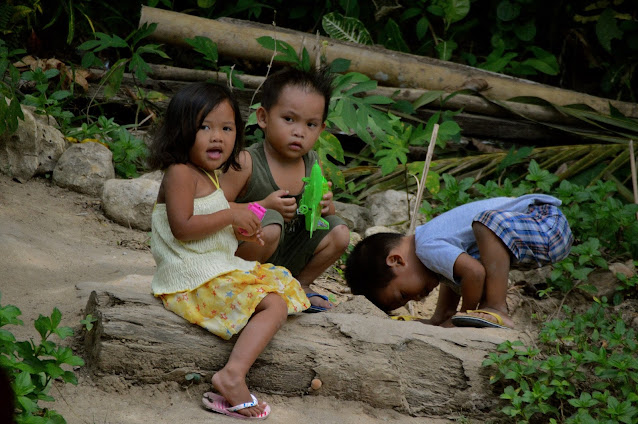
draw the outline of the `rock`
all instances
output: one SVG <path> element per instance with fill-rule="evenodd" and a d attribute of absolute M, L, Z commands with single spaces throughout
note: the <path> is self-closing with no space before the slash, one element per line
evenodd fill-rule
<path fill-rule="evenodd" d="M 379 233 L 386 232 L 397 233 L 401 233 L 395 229 L 393 229 L 383 226 L 374 226 L 365 230 L 364 237 L 368 237 L 374 234 Z"/>
<path fill-rule="evenodd" d="M 615 275 L 618 273 L 624 274 L 623 275 L 628 278 L 632 278 L 635 274 L 636 276 L 636 272 L 632 259 L 626 263 L 621 263 L 617 262 L 609 265 L 609 271 Z"/>
<path fill-rule="evenodd" d="M 106 180 L 114 178 L 115 175 L 112 160 L 112 153 L 108 148 L 99 143 L 91 142 L 72 145 L 61 155 L 53 172 L 53 180 L 58 186 L 82 193 L 97 197 L 101 196 L 103 187 Z"/>
<path fill-rule="evenodd" d="M 413 204 L 415 196 L 411 195 L 407 196 L 405 192 L 393 190 L 388 190 L 383 192 L 377 193 L 369 197 L 366 203 L 370 211 L 370 215 L 374 226 L 386 226 L 403 224 L 409 221 L 408 208 L 414 206 L 408 203 L 408 197 Z"/>
<path fill-rule="evenodd" d="M 336 201 L 334 202 L 336 214 L 344 220 L 351 231 L 362 232 L 371 225 L 371 219 L 369 211 L 365 208 L 357 205 L 344 203 Z"/>
<path fill-rule="evenodd" d="M 33 113 L 33 108 L 23 106 L 24 121 L 20 120 L 17 131 L 12 134 L 5 133 L 0 135 L 0 171 L 22 182 L 28 180 L 34 176 L 52 172 L 58 160 L 65 150 L 68 144 L 61 132 L 47 122 L 47 118 Z M 56 122 L 51 117 L 52 125 Z"/>
<path fill-rule="evenodd" d="M 507 339 L 515 340 L 523 335 L 513 330 L 457 328 L 448 329 L 426 325 L 418 322 L 401 322 L 382 317 L 335 311 L 330 313 L 292 315 L 258 358 L 248 374 L 248 386 L 259 392 L 292 396 L 302 394 L 329 396 L 344 400 L 357 400 L 378 408 L 389 408 L 415 416 L 444 417 L 457 414 L 483 421 L 490 412 L 499 408 L 499 399 L 490 392 L 489 372 L 480 366 L 486 355 Z M 186 374 L 198 373 L 208 382 L 213 372 L 224 366 L 236 339 L 225 341 L 190 323 L 163 308 L 160 300 L 150 294 L 151 277 L 133 275 L 108 283 L 84 283 L 77 286 L 80 296 L 88 299 L 85 313 L 97 318 L 92 330 L 82 335 L 88 371 L 100 376 L 116 375 L 138 384 L 174 381 L 184 383 Z M 313 379 L 322 380 L 321 390 L 309 390 Z"/>
<path fill-rule="evenodd" d="M 144 231 L 151 231 L 151 218 L 153 207 L 157 198 L 160 184 L 156 179 L 151 176 L 128 180 L 112 179 L 106 181 L 102 194 L 102 203 L 105 215 L 114 221 L 122 225 Z"/>
<path fill-rule="evenodd" d="M 589 274 L 587 280 L 587 284 L 591 284 L 597 289 L 596 296 L 601 297 L 599 298 L 606 297 L 611 302 L 619 282 L 615 274 L 607 270 L 595 270 Z"/>

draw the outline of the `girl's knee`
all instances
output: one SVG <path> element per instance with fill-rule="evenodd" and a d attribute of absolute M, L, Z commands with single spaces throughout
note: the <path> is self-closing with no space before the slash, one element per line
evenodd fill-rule
<path fill-rule="evenodd" d="M 270 293 L 262 300 L 261 304 L 263 304 L 264 309 L 269 309 L 276 313 L 285 320 L 287 316 L 288 312 L 288 308 L 286 302 L 282 296 L 276 293 Z"/>

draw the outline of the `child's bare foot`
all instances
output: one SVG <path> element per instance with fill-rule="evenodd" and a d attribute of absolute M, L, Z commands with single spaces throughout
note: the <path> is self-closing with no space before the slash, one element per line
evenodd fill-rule
<path fill-rule="evenodd" d="M 316 293 L 307 290 L 306 294 L 311 305 L 311 307 L 316 307 L 315 311 L 320 311 L 325 310 L 332 309 L 334 305 L 330 302 L 327 296 Z"/>
<path fill-rule="evenodd" d="M 455 326 L 476 327 L 501 327 L 514 328 L 514 323 L 509 315 L 502 311 L 491 308 L 484 307 L 476 310 L 469 310 L 465 312 L 459 312 L 452 318 L 452 322 Z"/>
<path fill-rule="evenodd" d="M 246 403 L 252 402 L 251 395 L 245 381 L 245 376 L 234 375 L 231 370 L 223 369 L 214 374 L 212 378 L 212 383 L 216 390 L 227 400 L 229 404 L 234 406 Z M 263 413 L 267 405 L 265 402 L 260 402 L 258 405 L 237 411 L 237 413 L 250 417 L 256 417 Z"/>

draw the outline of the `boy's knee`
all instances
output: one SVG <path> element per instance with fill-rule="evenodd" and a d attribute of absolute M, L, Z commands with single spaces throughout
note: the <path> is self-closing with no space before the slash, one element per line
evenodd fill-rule
<path fill-rule="evenodd" d="M 345 225 L 338 225 L 331 230 L 331 236 L 332 244 L 335 250 L 341 253 L 345 252 L 349 244 L 350 240 L 350 233 L 348 227 Z"/>
<path fill-rule="evenodd" d="M 263 227 L 262 239 L 266 246 L 277 246 L 279 243 L 281 235 L 281 226 L 276 224 L 272 224 L 265 227 Z"/>

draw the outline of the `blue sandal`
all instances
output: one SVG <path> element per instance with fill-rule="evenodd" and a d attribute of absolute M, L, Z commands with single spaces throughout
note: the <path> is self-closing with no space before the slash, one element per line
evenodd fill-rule
<path fill-rule="evenodd" d="M 314 305 L 310 304 L 312 305 L 311 306 L 303 312 L 308 313 L 315 313 L 327 311 L 329 308 Z M 313 297 L 319 297 L 329 302 L 329 298 L 327 296 L 317 293 L 307 293 L 306 295 L 309 299 Z"/>

